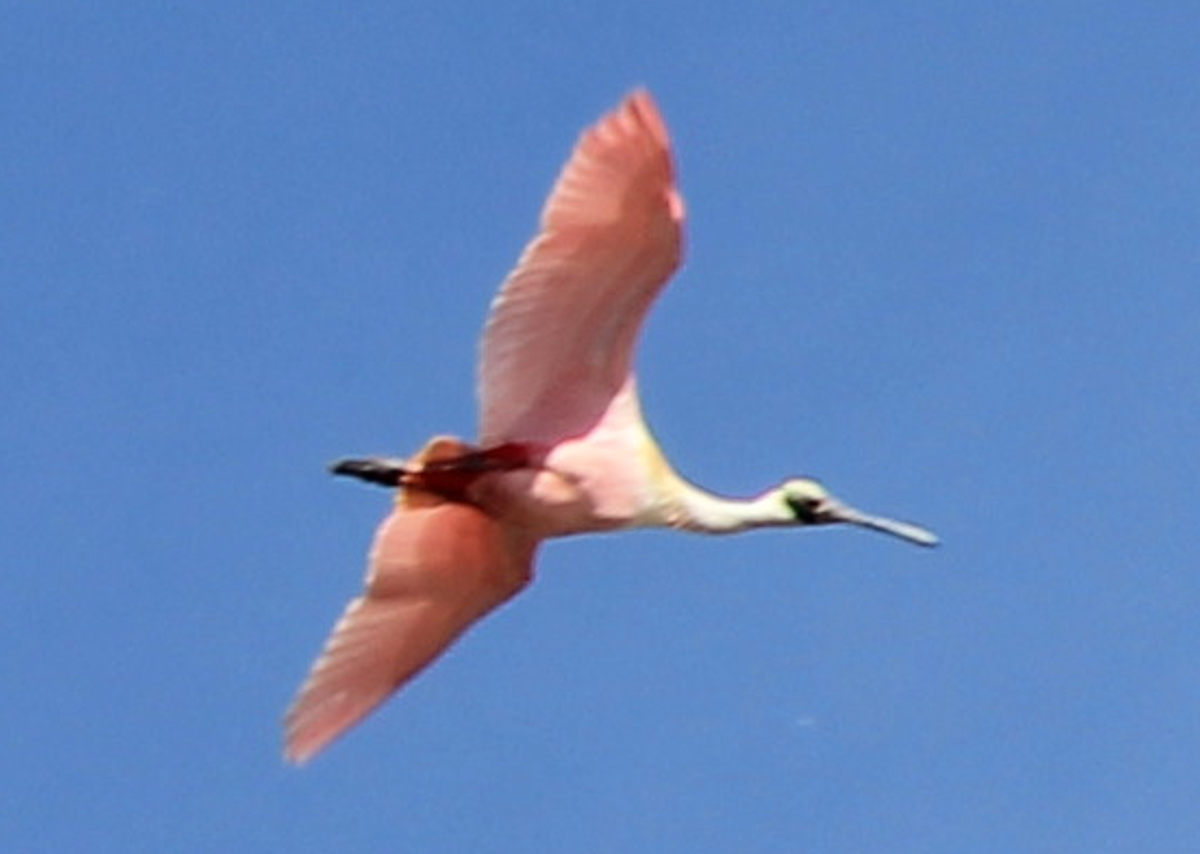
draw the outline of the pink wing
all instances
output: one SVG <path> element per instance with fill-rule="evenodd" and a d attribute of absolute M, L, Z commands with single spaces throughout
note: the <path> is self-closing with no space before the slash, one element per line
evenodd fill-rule
<path fill-rule="evenodd" d="M 535 542 L 504 526 L 473 506 L 446 502 L 424 493 L 408 492 L 380 528 L 373 547 L 365 593 L 349 604 L 286 716 L 286 757 L 303 763 L 360 720 L 436 658 L 472 624 L 521 590 L 529 582 Z"/>
<path fill-rule="evenodd" d="M 600 419 L 630 373 L 636 336 L 651 303 L 680 262 L 684 206 L 675 184 L 667 129 L 648 92 L 637 92 L 582 136 L 545 204 L 540 233 L 533 239 L 496 297 L 484 333 L 480 371 L 481 443 L 486 447 L 512 441 L 550 445 L 585 432 Z"/>

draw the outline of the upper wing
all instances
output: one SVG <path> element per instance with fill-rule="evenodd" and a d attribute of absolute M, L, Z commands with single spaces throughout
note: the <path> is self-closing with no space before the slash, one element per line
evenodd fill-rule
<path fill-rule="evenodd" d="M 684 207 L 676 186 L 667 129 L 649 94 L 641 90 L 583 134 L 546 203 L 539 233 L 530 243 L 494 301 L 484 334 L 480 369 L 481 443 L 486 447 L 510 441 L 550 444 L 585 432 L 598 421 L 630 373 L 636 335 L 651 303 L 680 262 Z"/>
<path fill-rule="evenodd" d="M 535 542 L 470 505 L 446 502 L 422 492 L 417 502 L 409 492 L 382 525 L 375 540 L 364 594 L 350 602 L 286 716 L 286 757 L 303 763 L 366 715 L 442 653 L 469 626 L 522 589 L 529 581 Z"/>

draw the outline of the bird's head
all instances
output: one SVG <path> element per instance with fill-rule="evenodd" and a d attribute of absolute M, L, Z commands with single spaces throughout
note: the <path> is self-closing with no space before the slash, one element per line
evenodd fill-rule
<path fill-rule="evenodd" d="M 794 524 L 810 526 L 830 524 L 851 524 L 889 534 L 923 546 L 935 546 L 939 541 L 935 534 L 914 524 L 868 514 L 851 507 L 833 496 L 820 482 L 811 478 L 803 477 L 786 480 L 777 490 Z"/>

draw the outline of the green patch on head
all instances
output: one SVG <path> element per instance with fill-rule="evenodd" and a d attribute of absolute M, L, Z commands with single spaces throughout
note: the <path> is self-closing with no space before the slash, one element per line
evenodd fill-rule
<path fill-rule="evenodd" d="M 820 520 L 820 511 L 829 498 L 829 493 L 819 481 L 811 478 L 797 478 L 786 481 L 781 488 L 785 502 L 800 524 L 817 524 Z"/>

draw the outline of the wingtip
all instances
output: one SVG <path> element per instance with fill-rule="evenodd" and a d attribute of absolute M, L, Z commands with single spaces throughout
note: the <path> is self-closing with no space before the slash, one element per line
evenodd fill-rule
<path fill-rule="evenodd" d="M 330 739 L 319 741 L 308 741 L 294 738 L 290 733 L 285 740 L 283 751 L 283 759 L 285 763 L 297 768 L 303 768 L 328 746 Z"/>
<path fill-rule="evenodd" d="M 320 709 L 308 708 L 305 702 L 307 695 L 304 691 L 285 715 L 283 757 L 286 762 L 297 767 L 303 767 L 356 724 L 365 714 L 347 719 L 343 716 L 331 719 L 320 714 Z"/>
<path fill-rule="evenodd" d="M 649 89 L 644 86 L 637 86 L 627 94 L 625 101 L 636 109 L 653 113 L 658 113 L 657 102 Z"/>
<path fill-rule="evenodd" d="M 666 148 L 670 147 L 669 134 L 666 123 L 655 99 L 647 87 L 637 87 L 628 94 L 617 109 L 617 113 L 628 115 L 638 124 L 648 129 L 659 143 Z"/>
<path fill-rule="evenodd" d="M 582 150 L 600 151 L 626 146 L 639 151 L 643 157 L 660 158 L 659 174 L 667 206 L 675 223 L 682 224 L 686 217 L 686 206 L 675 182 L 674 158 L 669 129 L 655 99 L 647 87 L 640 86 L 631 90 L 618 105 L 583 132 L 578 148 Z"/>
<path fill-rule="evenodd" d="M 674 166 L 670 134 L 665 120 L 651 92 L 646 87 L 638 87 L 631 91 L 618 111 L 628 115 L 633 123 L 645 129 L 666 158 L 667 182 L 665 190 L 672 219 L 677 223 L 682 223 L 686 216 L 686 207 L 681 194 L 676 186 L 674 176 Z"/>
<path fill-rule="evenodd" d="M 328 735 L 315 735 L 304 726 L 300 719 L 300 706 L 305 694 L 302 689 L 301 694 L 285 714 L 283 721 L 284 734 L 283 759 L 286 763 L 298 767 L 303 767 L 325 747 L 336 736 Z"/>
<path fill-rule="evenodd" d="M 292 749 L 290 746 L 285 745 L 283 752 L 283 761 L 288 765 L 298 768 L 302 768 L 306 766 L 311 758 L 314 756 L 316 751 L 310 753 Z"/>

